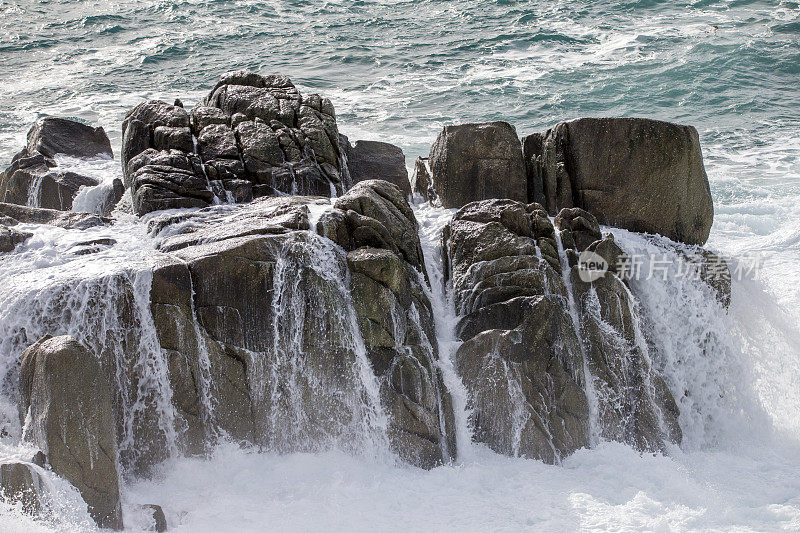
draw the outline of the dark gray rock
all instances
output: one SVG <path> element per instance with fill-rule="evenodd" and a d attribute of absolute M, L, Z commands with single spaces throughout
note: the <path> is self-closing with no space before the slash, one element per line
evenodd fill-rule
<path fill-rule="evenodd" d="M 424 199 L 430 202 L 434 202 L 438 199 L 434 188 L 431 176 L 426 163 L 427 158 L 418 157 L 415 162 L 414 171 L 411 180 L 411 185 L 414 193 L 419 194 Z"/>
<path fill-rule="evenodd" d="M 577 256 L 580 248 L 607 255 L 610 263 L 623 252 L 610 237 L 602 238 L 595 218 L 580 209 L 564 210 L 556 219 L 558 234 L 540 204 L 498 199 L 469 203 L 459 210 L 445 229 L 443 239 L 448 274 L 455 293 L 455 305 L 460 317 L 456 333 L 465 342 L 456 352 L 456 363 L 469 395 L 477 439 L 499 452 L 555 462 L 590 442 L 586 365 L 599 409 L 597 421 L 602 438 L 625 442 L 644 450 L 663 450 L 666 442 L 681 442 L 677 406 L 659 374 L 651 366 L 647 343 L 638 327 L 637 307 L 628 288 L 612 270 L 593 283 L 583 283 L 568 258 Z M 566 284 L 561 264 L 569 269 Z"/>
<path fill-rule="evenodd" d="M 591 214 L 580 208 L 565 208 L 560 211 L 554 220 L 554 225 L 560 232 L 562 243 L 565 248 L 571 248 L 579 252 L 586 250 L 593 243 L 603 238 L 597 219 Z"/>
<path fill-rule="evenodd" d="M 355 142 L 347 153 L 347 163 L 351 179 L 353 183 L 371 179 L 378 179 L 390 182 L 398 187 L 406 195 L 411 195 L 411 187 L 405 162 L 405 157 L 401 148 L 385 142 L 359 140 Z"/>
<path fill-rule="evenodd" d="M 110 224 L 110 219 L 89 213 L 83 212 L 67 212 L 49 209 L 37 208 L 14 204 L 0 202 L 0 216 L 7 217 L 4 225 L 13 225 L 17 223 L 23 223 L 46 224 L 66 228 L 83 229 Z"/>
<path fill-rule="evenodd" d="M 111 157 L 112 153 L 109 140 L 102 128 L 94 128 L 66 119 L 47 117 L 36 121 L 29 131 L 27 146 L 13 157 L 11 165 L 0 175 L 0 201 L 22 205 L 67 211 L 71 210 L 74 198 L 81 186 L 95 186 L 99 183 L 97 179 L 80 175 L 70 171 L 60 170 L 52 157 L 56 154 L 64 154 L 75 157 Z"/>
<path fill-rule="evenodd" d="M 673 240 L 693 244 L 703 244 L 707 240 L 713 220 L 713 205 L 708 180 L 704 169 L 697 131 L 693 127 L 640 118 L 585 118 L 559 124 L 544 133 L 526 137 L 524 141 L 530 199 L 544 204 L 553 216 L 561 208 L 580 207 L 593 214 L 600 223 L 635 231 L 661 234 Z"/>
<path fill-rule="evenodd" d="M 214 196 L 208 185 L 199 157 L 178 150 L 160 151 L 149 148 L 129 160 L 128 169 L 135 209 L 138 215 L 164 209 L 208 206 L 213 200 Z"/>
<path fill-rule="evenodd" d="M 488 123 L 445 126 L 432 146 L 429 158 L 433 185 L 442 204 L 445 208 L 461 207 L 472 201 L 494 198 L 504 198 L 525 201 L 527 197 L 525 169 L 520 142 L 514 127 L 506 122 L 490 122 Z"/>
<path fill-rule="evenodd" d="M 424 468 L 431 468 L 455 457 L 454 417 L 449 395 L 445 389 L 441 372 L 436 365 L 438 353 L 432 308 L 426 292 L 425 266 L 418 235 L 418 226 L 405 194 L 396 186 L 381 180 L 369 180 L 358 183 L 334 203 L 335 209 L 321 216 L 317 229 L 320 234 L 331 239 L 348 251 L 347 262 L 350 272 L 352 297 L 368 356 L 381 385 L 381 396 L 390 416 L 389 441 L 403 460 Z"/>
<path fill-rule="evenodd" d="M 125 184 L 133 189 L 134 210 L 141 215 L 154 210 L 187 207 L 204 207 L 213 202 L 246 202 L 255 197 L 291 194 L 333 196 L 343 193 L 341 153 L 334 109 L 330 101 L 315 95 L 302 96 L 286 76 L 263 76 L 246 72 L 233 72 L 225 75 L 205 99 L 188 113 L 184 108 L 157 101 L 144 102 L 129 112 L 123 123 L 123 141 L 122 160 Z M 149 150 L 169 155 L 173 160 L 143 163 L 136 158 Z M 191 161 L 191 172 L 187 172 L 186 161 Z"/>
<path fill-rule="evenodd" d="M 13 228 L 0 224 L 0 252 L 9 252 L 14 250 L 18 244 L 23 242 L 32 236 L 30 233 L 17 231 Z"/>
<path fill-rule="evenodd" d="M 32 442 L 45 453 L 54 472 L 63 477 L 77 488 L 88 505 L 90 514 L 100 526 L 118 530 L 123 528 L 117 467 L 117 450 L 110 390 L 98 358 L 70 336 L 45 337 L 23 352 L 20 372 L 19 405 L 21 422 L 28 420 L 24 437 Z"/>
<path fill-rule="evenodd" d="M 320 233 L 334 241 L 348 251 L 361 247 L 370 247 L 387 249 L 399 255 L 404 260 L 421 272 L 425 272 L 423 256 L 418 235 L 418 225 L 406 197 L 397 186 L 381 180 L 367 180 L 357 184 L 343 196 L 337 199 L 334 205 L 336 209 L 330 213 L 326 213 L 320 223 Z"/>
<path fill-rule="evenodd" d="M 151 514 L 153 523 L 149 530 L 161 533 L 167 531 L 167 523 L 165 514 L 161 506 L 154 504 L 147 504 L 143 506 L 147 512 Z"/>
<path fill-rule="evenodd" d="M 110 142 L 102 127 L 95 128 L 72 120 L 54 117 L 46 117 L 37 120 L 32 127 L 27 136 L 27 150 L 29 154 L 39 153 L 47 157 L 52 157 L 56 154 L 64 154 L 69 156 L 86 158 L 100 156 L 112 157 L 112 151 Z"/>

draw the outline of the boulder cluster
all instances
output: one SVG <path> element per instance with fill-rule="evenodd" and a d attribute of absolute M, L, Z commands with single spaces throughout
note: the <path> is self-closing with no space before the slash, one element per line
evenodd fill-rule
<path fill-rule="evenodd" d="M 657 348 L 641 329 L 635 295 L 618 266 L 626 253 L 599 224 L 663 235 L 683 244 L 702 245 L 709 235 L 714 210 L 695 129 L 647 119 L 578 119 L 520 139 L 513 125 L 503 122 L 446 126 L 432 145 L 429 157 L 416 159 L 410 180 L 401 149 L 385 142 L 349 140 L 339 133 L 332 103 L 317 95 L 302 95 L 287 77 L 238 72 L 224 75 L 203 100 L 191 109 L 159 101 L 142 102 L 128 113 L 122 125 L 121 159 L 129 209 L 143 218 L 158 253 L 144 310 L 137 308 L 134 282 L 119 279 L 113 313 L 123 334 L 86 345 L 69 336 L 34 338 L 20 356 L 18 400 L 23 437 L 42 451 L 37 461 L 0 464 L 0 483 L 6 496 L 34 515 L 46 512 L 41 477 L 48 468 L 75 485 L 99 526 L 122 529 L 119 475 L 147 476 L 172 453 L 203 454 L 220 438 L 277 452 L 314 451 L 332 445 L 357 449 L 366 432 L 380 432 L 396 455 L 410 464 L 429 469 L 457 458 L 453 405 L 442 374 L 427 267 L 410 198 L 457 210 L 440 237 L 445 276 L 459 318 L 455 333 L 460 341 L 452 362 L 467 391 L 474 439 L 499 453 L 555 462 L 602 439 L 622 441 L 641 450 L 660 451 L 682 439 L 676 400 L 652 362 Z M 48 224 L 77 230 L 114 223 L 107 216 L 122 194 L 114 191 L 102 213 L 74 212 L 71 205 L 80 188 L 97 186 L 97 180 L 59 170 L 54 155 L 111 158 L 111 146 L 103 130 L 64 119 L 45 118 L 33 125 L 26 145 L 0 177 L 0 252 L 9 253 L 31 236 L 19 224 Z M 163 408 L 147 389 L 153 369 L 141 362 L 145 350 L 155 350 L 164 364 L 174 418 L 164 419 Z M 578 257 L 584 251 L 594 252 L 611 267 L 603 277 L 587 282 L 579 274 Z M 158 531 L 167 527 L 162 509 L 150 505 Z M 724 305 L 729 301 L 730 284 L 715 286 Z M 86 243 L 85 254 L 115 242 Z M 153 329 L 147 345 L 135 332 Z M 719 258 L 704 250 L 710 265 Z M 220 210 L 214 204 L 242 204 Z"/>

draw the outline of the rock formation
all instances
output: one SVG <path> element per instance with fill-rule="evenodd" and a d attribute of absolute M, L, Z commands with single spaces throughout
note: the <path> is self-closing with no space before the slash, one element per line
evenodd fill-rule
<path fill-rule="evenodd" d="M 120 530 L 123 526 L 118 482 L 116 437 L 114 429 L 111 396 L 106 378 L 102 373 L 98 359 L 79 343 L 69 336 L 43 338 L 23 352 L 20 373 L 19 402 L 20 418 L 25 427 L 25 436 L 45 453 L 54 472 L 63 477 L 76 487 L 88 505 L 89 513 L 100 526 Z"/>
<path fill-rule="evenodd" d="M 122 162 L 126 185 L 132 188 L 135 209 L 138 214 L 169 208 L 206 206 L 217 201 L 247 202 L 250 198 L 280 194 L 333 195 L 343 193 L 341 156 L 334 109 L 330 101 L 317 95 L 302 96 L 289 79 L 283 76 L 262 76 L 245 71 L 225 74 L 204 101 L 188 112 L 180 105 L 172 105 L 159 101 L 144 102 L 129 112 L 123 123 Z"/>
<path fill-rule="evenodd" d="M 386 142 L 358 140 L 352 146 L 344 136 L 345 143 L 344 147 L 351 184 L 370 179 L 378 179 L 390 182 L 395 185 L 406 195 L 411 195 L 411 187 L 405 162 L 405 157 L 401 148 Z"/>
<path fill-rule="evenodd" d="M 600 223 L 635 231 L 661 234 L 675 241 L 703 245 L 707 240 L 713 219 L 713 205 L 707 177 L 704 169 L 697 131 L 693 127 L 640 118 L 584 118 L 558 124 L 543 134 L 536 133 L 523 140 L 527 170 L 529 199 L 542 203 L 553 216 L 561 208 L 580 207 L 594 214 Z"/>
<path fill-rule="evenodd" d="M 30 464 L 22 462 L 13 461 L 0 464 L 0 499 L 12 505 L 16 504 L 20 505 L 23 512 L 35 518 L 40 517 L 44 508 L 43 497 L 45 486 L 44 480 L 39 472 Z"/>
<path fill-rule="evenodd" d="M 325 214 L 319 222 L 318 231 L 348 251 L 347 262 L 350 270 L 351 289 L 360 327 L 372 366 L 381 383 L 381 396 L 390 414 L 390 436 L 393 446 L 403 460 L 429 468 L 455 457 L 454 424 L 452 407 L 437 364 L 438 353 L 432 309 L 426 293 L 427 280 L 416 220 L 402 190 L 384 181 L 368 180 L 359 183 L 335 202 L 333 211 Z"/>
<path fill-rule="evenodd" d="M 102 128 L 95 128 L 63 118 L 48 117 L 37 120 L 28 132 L 27 146 L 14 156 L 10 165 L 0 176 L 0 201 L 17 204 L 66 211 L 71 210 L 73 200 L 81 186 L 98 186 L 98 180 L 59 167 L 53 157 L 58 154 L 81 158 L 112 157 L 111 143 Z M 119 196 L 109 199 L 110 208 L 119 200 Z"/>
<path fill-rule="evenodd" d="M 506 122 L 491 122 L 478 124 L 464 124 L 445 127 L 432 145 L 429 159 L 434 189 L 445 208 L 461 207 L 472 201 L 494 198 L 504 198 L 525 201 L 527 197 L 527 190 L 525 170 L 520 142 L 514 127 Z"/>
<path fill-rule="evenodd" d="M 457 330 L 464 343 L 456 352 L 456 364 L 469 393 L 476 430 L 475 438 L 499 452 L 554 462 L 600 437 L 627 442 L 642 449 L 661 449 L 666 441 L 680 441 L 675 403 L 661 379 L 650 366 L 645 340 L 637 330 L 635 308 L 630 292 L 612 271 L 593 283 L 582 283 L 567 257 L 603 242 L 596 220 L 587 212 L 575 209 L 562 211 L 556 218 L 558 234 L 541 206 L 504 199 L 469 203 L 456 214 L 443 235 L 458 313 L 462 316 Z M 590 428 L 590 394 L 598 390 L 600 428 Z"/>

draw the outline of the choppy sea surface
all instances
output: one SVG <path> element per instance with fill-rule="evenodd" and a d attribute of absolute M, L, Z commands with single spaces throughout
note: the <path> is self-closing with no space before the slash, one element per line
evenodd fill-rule
<path fill-rule="evenodd" d="M 180 99 L 190 105 L 204 96 L 221 74 L 234 68 L 289 75 L 302 91 L 330 96 L 336 108 L 340 131 L 353 139 L 377 139 L 401 145 L 408 159 L 427 154 L 431 142 L 444 124 L 505 119 L 522 135 L 544 129 L 562 120 L 584 116 L 644 116 L 694 125 L 699 132 L 715 204 L 715 220 L 708 247 L 733 258 L 755 253 L 764 259 L 760 279 L 735 284 L 731 317 L 750 371 L 740 379 L 758 397 L 760 418 L 725 432 L 726 438 L 702 447 L 672 450 L 669 456 L 642 455 L 617 443 L 578 452 L 559 467 L 498 456 L 481 448 L 472 449 L 456 464 L 427 472 L 338 454 L 276 456 L 221 447 L 210 460 L 184 459 L 168 465 L 159 479 L 126 483 L 123 497 L 129 503 L 160 503 L 166 509 L 172 530 L 183 531 L 343 530 L 636 530 L 800 531 L 800 249 L 800 6 L 794 1 L 515 1 L 511 0 L 269 1 L 0 1 L 0 167 L 22 146 L 30 122 L 43 115 L 72 117 L 105 128 L 117 153 L 124 113 L 145 98 Z M 65 505 L 63 524 L 35 524 L 12 512 L 0 513 L 0 530 L 19 531 L 91 529 L 83 511 Z M 437 213 L 420 213 L 421 222 L 435 228 Z"/>

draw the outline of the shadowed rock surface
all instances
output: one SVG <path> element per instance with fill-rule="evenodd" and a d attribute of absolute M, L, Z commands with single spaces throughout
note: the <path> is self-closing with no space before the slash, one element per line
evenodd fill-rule
<path fill-rule="evenodd" d="M 639 232 L 657 233 L 676 241 L 703 245 L 707 240 L 713 220 L 713 204 L 708 180 L 704 169 L 698 135 L 694 127 L 641 118 L 583 118 L 558 124 L 546 132 L 533 134 L 524 139 L 529 199 L 542 203 L 553 216 L 562 208 L 580 207 L 592 213 L 600 223 Z"/>
<path fill-rule="evenodd" d="M 386 142 L 358 140 L 346 150 L 347 164 L 351 180 L 353 184 L 370 179 L 378 179 L 390 182 L 395 185 L 406 195 L 411 195 L 411 186 L 405 162 L 405 157 L 401 148 Z"/>
<path fill-rule="evenodd" d="M 27 420 L 25 436 L 45 453 L 54 472 L 63 477 L 76 487 L 88 505 L 90 515 L 102 527 L 121 530 L 123 526 L 118 482 L 116 437 L 114 429 L 112 401 L 108 383 L 102 372 L 98 359 L 79 343 L 69 336 L 43 338 L 23 352 L 20 373 L 19 402 L 20 418 L 23 423 Z"/>
<path fill-rule="evenodd" d="M 81 123 L 62 118 L 46 117 L 36 121 L 28 132 L 27 146 L 14 156 L 10 165 L 0 176 L 0 201 L 36 207 L 67 211 L 71 209 L 73 200 L 81 186 L 95 186 L 99 183 L 97 179 L 59 168 L 53 157 L 57 154 L 83 158 L 112 157 L 110 142 L 103 129 L 90 127 Z"/>
<path fill-rule="evenodd" d="M 472 201 L 494 198 L 505 198 L 523 201 L 527 198 L 525 170 L 520 141 L 513 126 L 505 122 L 490 122 L 477 124 L 446 125 L 431 147 L 429 159 L 433 185 L 443 206 L 447 208 L 461 207 Z"/>
<path fill-rule="evenodd" d="M 44 508 L 42 498 L 45 488 L 45 482 L 41 475 L 31 464 L 20 462 L 6 462 L 0 465 L 0 496 L 3 501 L 13 505 L 18 504 L 24 513 L 35 518 L 40 517 Z"/>

